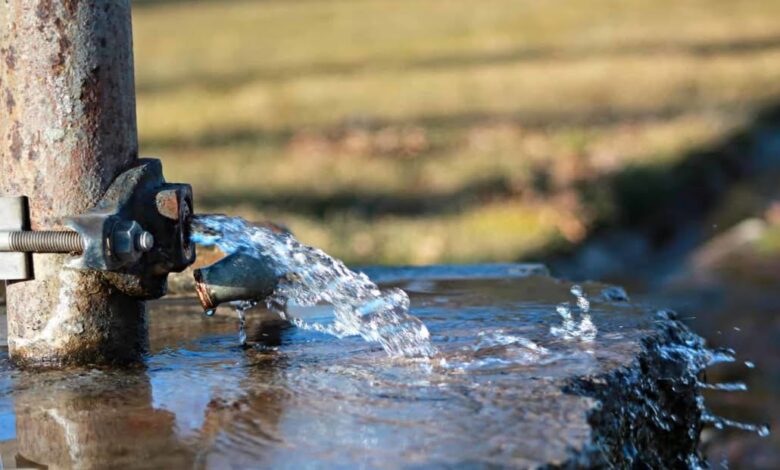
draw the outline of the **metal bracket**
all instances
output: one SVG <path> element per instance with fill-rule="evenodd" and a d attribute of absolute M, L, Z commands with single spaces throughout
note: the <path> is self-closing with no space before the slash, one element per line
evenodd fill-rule
<path fill-rule="evenodd" d="M 28 228 L 28 218 L 27 199 L 24 197 L 0 197 L 0 237 L 4 233 L 16 231 L 22 231 Z M 0 279 L 9 281 L 30 279 L 32 275 L 31 262 L 31 254 L 22 252 L 0 252 Z"/>

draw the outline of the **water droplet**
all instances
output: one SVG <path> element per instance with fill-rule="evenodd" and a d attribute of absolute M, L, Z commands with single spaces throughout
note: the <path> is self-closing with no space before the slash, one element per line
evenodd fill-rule
<path fill-rule="evenodd" d="M 729 363 L 735 361 L 735 350 L 728 348 L 723 349 L 719 349 L 714 351 L 709 351 L 709 355 L 708 359 L 707 366 L 709 366 L 721 363 Z"/>
<path fill-rule="evenodd" d="M 767 437 L 770 433 L 769 427 L 765 425 L 759 425 L 740 422 L 717 416 L 714 415 L 704 408 L 702 402 L 699 405 L 703 411 L 702 416 L 702 422 L 712 424 L 715 428 L 720 430 L 728 427 L 756 433 L 762 437 Z"/>
<path fill-rule="evenodd" d="M 239 343 L 241 346 L 245 346 L 247 341 L 246 324 L 246 311 L 258 305 L 256 301 L 238 301 L 232 303 L 238 316 L 239 322 Z"/>
<path fill-rule="evenodd" d="M 746 367 L 751 369 L 755 368 L 755 364 L 751 361 L 745 361 L 744 364 Z"/>
<path fill-rule="evenodd" d="M 213 316 L 215 314 L 216 310 L 217 309 L 208 309 L 204 311 L 204 314 L 209 317 Z"/>

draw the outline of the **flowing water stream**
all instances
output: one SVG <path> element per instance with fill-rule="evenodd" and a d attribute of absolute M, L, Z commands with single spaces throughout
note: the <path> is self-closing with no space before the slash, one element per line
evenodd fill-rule
<path fill-rule="evenodd" d="M 333 306 L 334 320 L 329 326 L 309 325 L 301 319 L 291 318 L 297 326 L 329 333 L 339 337 L 359 335 L 368 341 L 380 343 L 390 356 L 431 356 L 436 351 L 431 344 L 429 331 L 419 319 L 409 314 L 409 297 L 402 289 L 390 289 L 383 291 L 364 274 L 352 271 L 342 263 L 318 249 L 302 244 L 289 233 L 251 224 L 240 218 L 217 215 L 196 216 L 193 223 L 194 232 L 193 240 L 202 245 L 216 245 L 227 254 L 240 253 L 269 261 L 281 280 L 273 294 L 266 302 L 269 307 L 284 316 L 288 315 L 287 305 L 310 306 L 326 303 Z M 240 318 L 248 306 L 239 302 L 237 308 Z"/>

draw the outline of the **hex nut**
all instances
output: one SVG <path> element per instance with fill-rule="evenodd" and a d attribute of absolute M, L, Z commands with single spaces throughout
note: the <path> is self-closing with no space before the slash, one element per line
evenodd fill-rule
<path fill-rule="evenodd" d="M 120 221 L 113 227 L 111 235 L 111 246 L 113 255 L 122 261 L 127 262 L 137 261 L 143 253 L 137 248 L 136 241 L 139 235 L 145 232 L 136 221 Z"/>

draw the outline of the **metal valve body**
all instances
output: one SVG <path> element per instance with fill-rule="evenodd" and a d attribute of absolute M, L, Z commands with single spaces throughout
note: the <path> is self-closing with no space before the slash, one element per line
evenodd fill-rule
<path fill-rule="evenodd" d="M 72 269 L 100 271 L 120 290 L 131 296 L 147 299 L 164 296 L 167 273 L 183 270 L 195 260 L 194 246 L 189 242 L 190 221 L 192 210 L 192 194 L 189 185 L 165 183 L 160 162 L 153 159 L 141 159 L 138 164 L 120 175 L 110 187 L 98 206 L 84 214 L 65 218 L 65 224 L 71 227 L 73 231 L 8 231 L 0 229 L 0 252 L 51 253 L 67 253 L 76 256 L 65 264 Z M 15 227 L 24 227 L 26 216 L 18 207 L 26 207 L 26 199 L 0 197 L 0 211 L 22 219 L 11 223 Z M 0 272 L 0 279 L 23 280 L 29 277 L 29 269 L 21 269 L 19 273 L 3 277 Z M 143 227 L 141 223 L 154 230 L 159 241 L 155 244 L 155 235 Z"/>
<path fill-rule="evenodd" d="M 116 288 L 129 295 L 143 299 L 159 298 L 166 293 L 166 281 L 168 273 L 181 271 L 195 261 L 195 249 L 189 238 L 192 209 L 192 191 L 190 185 L 166 183 L 162 173 L 162 165 L 158 159 L 141 159 L 138 164 L 121 174 L 111 185 L 103 198 L 94 209 L 84 214 L 66 218 L 65 224 L 82 235 L 85 241 L 85 250 L 81 256 L 68 261 L 67 266 L 74 269 L 87 269 L 100 271 Z"/>

